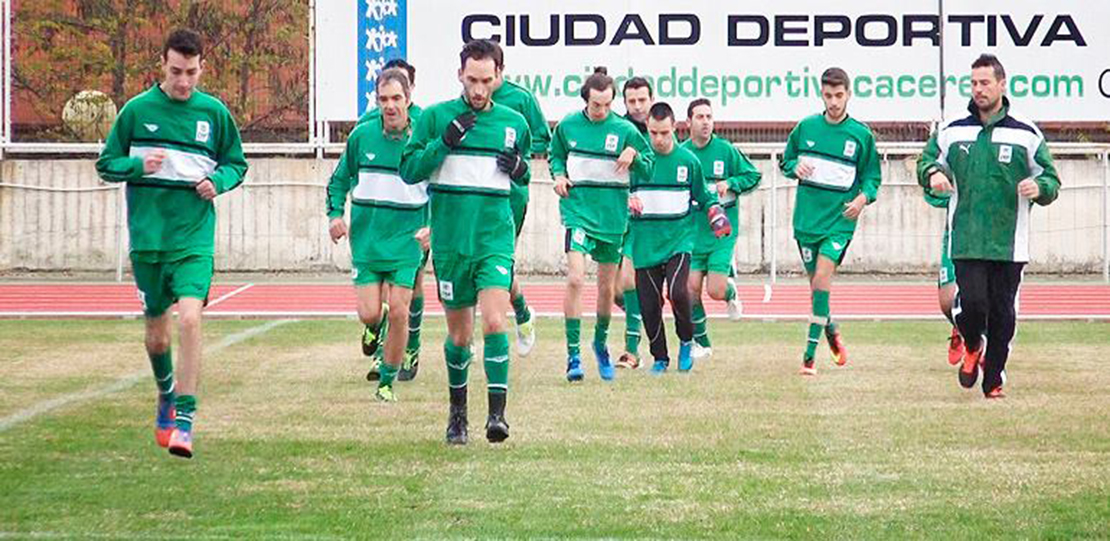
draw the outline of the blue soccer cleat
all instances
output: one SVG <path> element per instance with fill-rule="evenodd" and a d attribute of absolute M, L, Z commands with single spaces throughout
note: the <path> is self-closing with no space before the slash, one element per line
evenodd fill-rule
<path fill-rule="evenodd" d="M 566 373 L 566 379 L 570 382 L 576 382 L 581 381 L 584 377 L 584 373 L 581 367 L 580 357 L 577 355 L 573 355 L 568 358 Z"/>
<path fill-rule="evenodd" d="M 615 371 L 607 347 L 594 341 L 593 346 L 594 352 L 597 358 L 599 374 L 600 378 L 605 381 L 612 381 L 615 376 Z"/>
<path fill-rule="evenodd" d="M 678 370 L 681 372 L 688 372 L 692 369 L 693 363 L 693 358 L 692 353 L 693 345 L 692 341 L 680 342 L 678 364 Z"/>

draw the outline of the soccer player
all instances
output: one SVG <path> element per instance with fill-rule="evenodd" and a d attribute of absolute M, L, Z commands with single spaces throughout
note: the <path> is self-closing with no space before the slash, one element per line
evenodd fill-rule
<path fill-rule="evenodd" d="M 942 238 L 940 265 L 938 276 L 938 299 L 940 308 L 945 317 L 952 325 L 949 341 L 948 354 L 948 362 L 953 366 L 961 363 L 966 350 L 963 340 L 956 325 L 953 313 L 953 306 L 957 290 L 955 268 L 951 258 L 949 248 L 951 235 L 946 221 L 946 225 Z M 948 208 L 950 200 L 950 194 L 935 194 L 931 188 L 924 188 L 924 198 L 929 205 L 936 208 Z"/>
<path fill-rule="evenodd" d="M 349 136 L 344 154 L 347 158 L 338 164 L 347 168 L 332 175 L 327 191 L 328 197 L 329 234 L 333 242 L 349 236 L 358 313 L 361 321 L 369 328 L 382 320 L 382 300 L 388 298 L 388 328 L 375 398 L 388 402 L 396 401 L 392 386 L 404 359 L 410 304 L 418 275 L 423 267 L 425 248 L 422 244 L 428 237 L 426 184 L 408 185 L 398 176 L 401 155 L 411 131 L 409 104 L 411 97 L 407 75 L 402 69 L 392 68 L 381 71 L 376 81 L 376 98 L 381 115 L 357 126 Z M 347 196 L 353 191 L 350 229 L 343 218 Z"/>
<path fill-rule="evenodd" d="M 1003 398 L 1004 372 L 1016 326 L 1016 301 L 1024 267 L 1029 258 L 1029 215 L 1034 203 L 1044 206 L 1055 201 L 1061 184 L 1043 134 L 1032 122 L 1012 112 L 1005 94 L 1006 76 L 1002 63 L 994 55 L 982 54 L 971 66 L 972 95 L 968 116 L 942 124 L 929 140 L 918 166 L 919 183 L 937 193 L 950 194 L 948 220 L 951 236 L 948 249 L 954 264 L 958 289 L 953 312 L 966 349 L 958 374 L 960 386 L 972 388 L 983 371 L 981 387 L 986 399 Z"/>
<path fill-rule="evenodd" d="M 821 89 L 825 112 L 803 119 L 791 132 L 780 166 L 785 175 L 799 181 L 793 215 L 794 234 L 811 287 L 812 308 L 801 372 L 805 376 L 816 375 L 814 356 L 823 329 L 836 365 L 845 365 L 848 360 L 848 353 L 838 328 L 830 316 L 829 299 L 833 276 L 844 257 L 854 234 L 859 216 L 865 207 L 876 200 L 881 180 L 880 163 L 872 133 L 865 124 L 848 116 L 847 107 L 850 97 L 850 81 L 845 71 L 836 67 L 825 70 L 821 78 Z"/>
<path fill-rule="evenodd" d="M 212 279 L 216 217 L 213 199 L 239 186 L 249 168 L 243 155 L 238 128 L 224 103 L 196 88 L 204 68 L 202 38 L 193 30 L 179 29 L 169 34 L 162 51 L 163 81 L 130 100 L 119 113 L 96 165 L 99 175 L 107 182 L 126 182 L 131 265 L 145 317 L 145 344 L 159 392 L 155 425 L 156 442 L 175 456 L 190 458 L 193 454 L 193 433 L 202 347 L 201 319 Z M 171 353 L 172 321 L 170 309 L 176 304 L 179 316 L 177 382 Z"/>
<path fill-rule="evenodd" d="M 687 111 L 691 137 L 681 146 L 693 153 L 700 161 L 708 190 L 716 194 L 732 226 L 729 236 L 718 238 L 705 220 L 696 219 L 695 243 L 690 266 L 690 288 L 695 341 L 693 356 L 696 360 L 711 355 L 711 342 L 708 335 L 706 314 L 702 301 L 703 282 L 707 282 L 709 298 L 726 302 L 730 319 L 738 321 L 743 313 L 733 278 L 733 256 L 739 224 L 738 196 L 746 194 L 756 189 L 761 181 L 761 174 L 745 155 L 729 142 L 714 135 L 714 119 L 710 101 L 702 98 L 690 102 Z"/>
<path fill-rule="evenodd" d="M 618 269 L 617 286 L 615 303 L 625 311 L 625 350 L 617 360 L 616 367 L 637 369 L 640 364 L 638 349 L 641 336 L 642 317 L 636 285 L 634 266 L 631 259 L 630 236 L 626 233 L 622 246 L 622 258 Z M 648 137 L 647 122 L 649 111 L 654 102 L 652 87 L 645 78 L 637 76 L 627 80 L 622 87 L 622 94 L 626 112 L 624 118 L 633 124 L 646 139 Z"/>
<path fill-rule="evenodd" d="M 417 274 L 409 309 L 409 318 L 408 322 L 409 334 L 405 350 L 403 363 L 396 377 L 397 381 L 408 381 L 414 379 L 418 372 L 421 331 L 425 298 L 423 288 L 425 272 L 423 263 Z M 364 355 L 372 358 L 370 369 L 366 375 L 369 381 L 379 380 L 382 357 L 380 348 L 381 338 L 388 333 L 388 304 L 384 304 L 385 308 L 378 313 L 383 315 L 364 328 L 361 341 Z M 415 91 L 415 67 L 403 59 L 392 59 L 384 65 L 383 70 L 398 68 L 404 70 L 409 80 L 409 96 Z M 356 126 L 381 117 L 382 108 L 375 106 L 362 115 L 357 122 Z M 412 102 L 410 97 L 408 109 L 408 116 L 410 123 L 415 123 L 422 111 L 421 107 Z M 346 155 L 345 151 L 340 157 L 335 173 L 347 172 Z M 424 264 L 428 258 L 427 250 L 424 251 Z M 349 184 L 353 181 L 348 178 L 344 181 Z M 345 182 L 333 178 L 332 182 Z M 383 293 L 382 299 L 388 298 L 387 294 Z"/>
<path fill-rule="evenodd" d="M 675 114 L 667 103 L 661 102 L 652 106 L 648 121 L 648 128 L 655 157 L 653 175 L 644 179 L 637 177 L 632 178 L 630 198 L 632 260 L 636 266 L 636 280 L 645 329 L 654 361 L 652 374 L 662 374 L 667 370 L 670 361 L 662 318 L 663 292 L 667 291 L 675 318 L 676 332 L 680 341 L 678 370 L 685 372 L 692 368 L 693 329 L 689 283 L 690 261 L 695 239 L 695 231 L 690 222 L 692 212 L 694 221 L 706 221 L 719 239 L 729 235 L 731 227 L 723 209 L 718 205 L 716 194 L 707 190 L 699 158 L 675 142 Z M 692 208 L 695 201 L 700 211 Z"/>
<path fill-rule="evenodd" d="M 510 306 L 509 291 L 514 260 L 514 225 L 510 201 L 511 183 L 528 182 L 531 134 L 526 120 L 517 112 L 493 102 L 491 98 L 499 70 L 496 44 L 487 40 L 474 40 L 465 44 L 460 54 L 459 79 L 464 89 L 461 97 L 433 105 L 423 112 L 403 153 L 401 175 L 408 184 L 429 181 L 433 262 L 440 300 L 446 310 L 448 337 L 444 345 L 450 391 L 450 412 L 446 434 L 448 444 L 465 444 L 468 440 L 467 409 L 467 381 L 471 355 L 475 305 L 480 306 L 484 338 L 484 358 L 489 404 L 485 435 L 491 443 L 503 442 L 510 435 L 505 415 L 510 355 L 505 315 Z"/>
<path fill-rule="evenodd" d="M 503 71 L 499 69 L 492 100 L 497 104 L 506 106 L 520 113 L 527 121 L 531 132 L 532 144 L 531 152 L 533 156 L 546 155 L 551 139 L 549 127 L 537 100 L 529 90 L 511 81 L 506 81 L 503 76 Z M 511 302 L 515 317 L 517 355 L 527 356 L 535 345 L 535 331 L 532 311 L 527 304 L 519 283 L 515 276 L 510 290 Z M 515 238 L 518 239 L 523 229 L 529 198 L 528 183 L 513 183 L 510 199 L 515 227 Z M 495 56 L 500 68 L 503 61 L 503 54 L 499 45 Z"/>
<path fill-rule="evenodd" d="M 593 344 L 600 377 L 607 382 L 616 377 L 606 344 L 611 315 L 617 266 L 621 259 L 621 248 L 628 224 L 627 202 L 630 176 L 650 176 L 653 157 L 648 143 L 632 124 L 610 111 L 615 92 L 614 83 L 603 68 L 598 68 L 584 83 L 580 95 L 586 103 L 585 110 L 569 114 L 557 126 L 552 140 L 550 158 L 551 173 L 555 180 L 555 192 L 561 197 L 560 210 L 562 223 L 566 229 L 565 244 L 568 272 L 564 301 L 565 327 L 568 360 L 565 374 L 568 381 L 581 381 L 584 376 L 580 358 L 581 292 L 585 278 L 585 256 L 589 255 L 597 264 L 597 316 Z"/>

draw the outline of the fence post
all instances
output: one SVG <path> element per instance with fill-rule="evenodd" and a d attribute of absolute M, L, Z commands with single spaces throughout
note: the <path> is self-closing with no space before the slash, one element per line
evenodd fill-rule
<path fill-rule="evenodd" d="M 1103 166 L 1102 207 L 1102 213 L 1103 267 L 1103 276 L 1104 282 L 1110 283 L 1110 151 L 1104 151 L 1102 156 Z"/>
<path fill-rule="evenodd" d="M 769 236 L 770 236 L 771 261 L 770 266 L 770 281 L 773 286 L 777 282 L 777 231 L 778 209 L 777 192 L 779 176 L 778 161 L 778 157 L 776 152 L 771 152 L 772 179 L 771 188 L 771 219 Z"/>
<path fill-rule="evenodd" d="M 117 220 L 116 224 L 117 244 L 117 253 L 116 282 L 123 282 L 124 251 L 124 229 L 126 221 L 125 211 L 126 201 L 126 182 L 120 182 L 117 194 Z"/>

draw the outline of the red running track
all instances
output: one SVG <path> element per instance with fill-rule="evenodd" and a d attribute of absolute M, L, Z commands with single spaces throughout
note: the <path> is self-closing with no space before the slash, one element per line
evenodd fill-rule
<path fill-rule="evenodd" d="M 284 318 L 291 317 L 346 317 L 355 315 L 355 297 L 353 287 L 345 284 L 265 284 L 221 284 L 213 286 L 206 315 L 212 317 Z M 104 318 L 141 316 L 140 305 L 133 284 L 32 283 L 0 284 L 0 318 Z M 843 283 L 835 286 L 831 296 L 833 312 L 839 319 L 904 319 L 939 318 L 936 286 L 931 284 L 880 284 Z M 1110 285 L 1092 284 L 1026 284 L 1021 291 L 1019 314 L 1023 318 L 1054 319 L 1110 319 Z M 754 319 L 793 319 L 809 317 L 809 289 L 803 284 L 777 284 L 770 292 L 762 285 L 740 285 L 739 296 L 744 304 L 744 317 Z M 525 295 L 533 309 L 542 316 L 561 316 L 563 286 L 556 283 L 524 285 Z M 442 314 L 442 307 L 436 300 L 435 290 L 430 279 L 425 288 L 428 315 Z M 725 304 L 707 299 L 705 305 L 711 316 L 725 315 Z M 587 313 L 591 313 L 596 301 L 595 291 L 588 288 L 582 303 Z"/>

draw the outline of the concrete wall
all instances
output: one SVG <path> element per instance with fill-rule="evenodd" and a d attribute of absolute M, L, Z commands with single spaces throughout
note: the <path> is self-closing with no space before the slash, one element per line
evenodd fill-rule
<path fill-rule="evenodd" d="M 121 197 L 117 188 L 100 183 L 89 159 L 0 160 L 0 270 L 115 270 L 118 234 L 127 235 L 119 220 Z M 327 220 L 324 214 L 324 186 L 336 160 L 304 158 L 253 158 L 245 186 L 218 199 L 217 269 L 243 271 L 347 270 L 349 254 L 346 244 L 332 245 L 327 235 Z M 932 272 L 938 259 L 944 212 L 925 205 L 913 176 L 915 159 L 898 157 L 883 162 L 884 185 L 878 202 L 865 212 L 844 266 L 845 272 Z M 1065 188 L 1054 205 L 1033 211 L 1033 272 L 1101 272 L 1103 263 L 1103 208 L 1104 164 L 1095 157 L 1057 158 Z M 768 272 L 775 253 L 779 272 L 799 271 L 800 265 L 790 226 L 794 185 L 776 174 L 773 163 L 765 157 L 755 160 L 765 176 L 761 190 L 742 199 L 740 232 L 735 261 L 743 271 Z M 518 252 L 518 268 L 530 273 L 557 273 L 563 268 L 562 229 L 559 224 L 558 204 L 544 163 L 538 162 L 528 217 Z M 771 191 L 777 177 L 778 189 Z"/>

